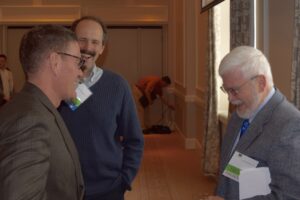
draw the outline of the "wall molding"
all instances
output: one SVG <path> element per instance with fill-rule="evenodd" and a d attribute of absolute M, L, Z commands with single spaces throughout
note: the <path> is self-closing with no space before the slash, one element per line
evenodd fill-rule
<path fill-rule="evenodd" d="M 186 95 L 185 98 L 185 102 L 188 103 L 195 103 L 200 104 L 204 103 L 203 99 L 195 95 Z"/>
<path fill-rule="evenodd" d="M 85 5 L 82 6 L 78 5 L 28 5 L 26 6 L 0 6 L 0 24 L 6 24 L 51 23 L 70 23 L 76 19 L 84 15 L 94 15 L 99 17 L 109 25 L 133 25 L 137 24 L 142 25 L 159 25 L 168 24 L 168 6 L 162 5 L 153 6 L 145 5 L 105 5 L 101 6 Z"/>
<path fill-rule="evenodd" d="M 178 97 L 184 100 L 185 103 L 196 103 L 198 105 L 203 105 L 204 102 L 205 104 L 205 100 L 204 98 L 200 98 L 200 96 L 194 94 L 188 95 L 183 94 L 183 93 L 178 90 L 174 88 L 172 91 L 172 93 L 176 95 Z"/>
<path fill-rule="evenodd" d="M 202 146 L 199 141 L 195 138 L 187 138 L 181 131 L 175 123 L 175 129 L 177 132 L 181 137 L 183 141 L 185 149 L 190 149 L 188 150 L 195 149 L 202 149 Z"/>
<path fill-rule="evenodd" d="M 98 7 L 92 6 L 84 6 L 82 9 L 82 14 L 95 15 L 100 17 L 108 24 L 129 24 L 129 25 L 133 24 L 158 25 L 156 24 L 162 25 L 168 23 L 168 7 L 163 5 L 161 6 L 152 6 L 144 5 L 146 6 L 137 5 L 139 6 L 134 5 L 116 6 L 110 5 Z M 101 16 L 98 14 L 101 13 Z"/>
<path fill-rule="evenodd" d="M 37 5 L 39 6 L 0 6 L 0 24 L 10 24 L 43 23 L 71 23 L 75 19 L 81 17 L 81 7 L 74 5 L 53 5 L 43 6 Z"/>
<path fill-rule="evenodd" d="M 203 88 L 196 87 L 196 93 L 201 96 L 206 94 L 206 90 Z"/>

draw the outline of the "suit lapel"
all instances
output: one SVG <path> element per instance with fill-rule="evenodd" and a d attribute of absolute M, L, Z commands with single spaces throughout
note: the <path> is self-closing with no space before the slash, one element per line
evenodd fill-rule
<path fill-rule="evenodd" d="M 59 126 L 60 131 L 68 150 L 69 151 L 71 155 L 75 166 L 78 164 L 74 161 L 74 159 L 78 160 L 77 152 L 76 148 L 70 135 L 63 121 L 63 120 L 57 110 L 53 105 L 45 94 L 35 86 L 34 86 L 30 84 L 30 92 L 35 94 L 35 95 L 40 101 L 49 111 L 51 113 L 54 115 L 58 128 Z"/>
<path fill-rule="evenodd" d="M 78 153 L 72 138 L 71 137 L 67 128 L 66 127 L 64 122 L 62 118 L 58 112 L 53 106 L 48 104 L 48 102 L 45 102 L 45 105 L 49 110 L 55 117 L 56 122 L 59 128 L 63 139 L 69 152 L 76 170 L 76 174 L 78 183 L 79 184 L 77 185 L 83 184 L 83 179 L 81 175 L 81 170 L 79 160 Z M 78 188 L 79 195 L 82 192 L 83 186 L 84 185 L 80 185 L 82 186 L 82 188 Z"/>
<path fill-rule="evenodd" d="M 56 109 L 52 109 L 52 112 L 55 117 L 57 125 L 61 131 L 61 133 L 67 148 L 69 152 L 76 170 L 76 174 L 78 189 L 78 196 L 83 195 L 83 178 L 81 173 L 81 169 L 79 160 L 78 153 L 72 138 L 71 137 L 68 130 L 65 125 L 65 124 L 62 118 Z"/>
<path fill-rule="evenodd" d="M 228 124 L 229 128 L 228 126 L 226 134 L 226 139 L 222 145 L 223 151 L 222 150 L 223 158 L 223 162 L 226 166 L 227 164 L 231 158 L 234 151 L 235 151 L 234 146 L 236 140 L 238 136 L 240 127 L 242 123 L 242 119 L 238 117 L 236 113 L 233 113 L 231 118 Z"/>
<path fill-rule="evenodd" d="M 28 82 L 25 89 L 31 93 L 34 93 L 35 95 L 46 108 L 54 115 L 56 122 L 57 125 L 60 130 L 60 132 L 72 159 L 74 165 L 76 170 L 76 174 L 78 183 L 78 187 L 80 185 L 82 188 L 78 188 L 78 192 L 82 194 L 83 185 L 83 179 L 81 174 L 81 170 L 77 150 L 74 143 L 72 138 L 71 137 L 67 128 L 66 127 L 64 122 L 62 118 L 55 107 L 53 105 L 44 93 L 39 89 L 35 86 L 29 83 Z"/>
<path fill-rule="evenodd" d="M 264 129 L 265 126 L 271 118 L 271 116 L 274 110 L 284 99 L 283 95 L 277 90 L 273 96 L 262 109 L 263 110 L 259 111 L 254 119 L 251 123 L 247 131 L 243 137 L 240 140 L 237 146 L 238 151 L 245 152 L 262 133 Z"/>

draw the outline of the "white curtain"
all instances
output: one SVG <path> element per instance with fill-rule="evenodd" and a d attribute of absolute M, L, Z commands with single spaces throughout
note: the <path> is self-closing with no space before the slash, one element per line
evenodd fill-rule
<path fill-rule="evenodd" d="M 208 98 L 207 103 L 208 101 L 207 110 L 207 122 L 206 133 L 204 139 L 204 159 L 203 166 L 205 175 L 216 176 L 218 173 L 219 165 L 220 139 L 220 132 L 218 127 L 217 104 L 217 91 L 215 64 L 215 41 L 214 10 L 210 8 L 209 13 L 209 24 L 208 22 L 209 40 L 208 59 L 207 68 L 209 80 L 208 87 Z"/>

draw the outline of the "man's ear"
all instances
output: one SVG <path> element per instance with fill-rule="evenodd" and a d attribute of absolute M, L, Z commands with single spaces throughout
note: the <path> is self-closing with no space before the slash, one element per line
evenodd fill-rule
<path fill-rule="evenodd" d="M 103 51 L 104 51 L 106 46 L 104 45 L 102 45 L 102 48 L 100 52 L 100 55 L 102 55 Z"/>
<path fill-rule="evenodd" d="M 264 91 L 266 87 L 267 83 L 266 84 L 266 79 L 265 75 L 258 75 L 257 79 L 258 79 L 259 92 L 260 91 Z"/>
<path fill-rule="evenodd" d="M 61 65 L 61 58 L 56 52 L 52 52 L 51 54 L 50 52 L 49 59 L 49 66 L 54 75 L 57 76 L 59 73 Z"/>

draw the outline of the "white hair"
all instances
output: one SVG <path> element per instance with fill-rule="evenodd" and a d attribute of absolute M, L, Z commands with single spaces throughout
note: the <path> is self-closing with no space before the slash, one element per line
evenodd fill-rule
<path fill-rule="evenodd" d="M 223 76 L 226 72 L 234 70 L 238 70 L 242 73 L 245 78 L 250 78 L 257 75 L 264 75 L 266 78 L 267 85 L 272 88 L 274 84 L 270 65 L 267 59 L 263 53 L 259 50 L 249 46 L 240 46 L 235 48 L 225 56 L 222 60 L 220 64 L 219 71 L 219 76 Z"/>

